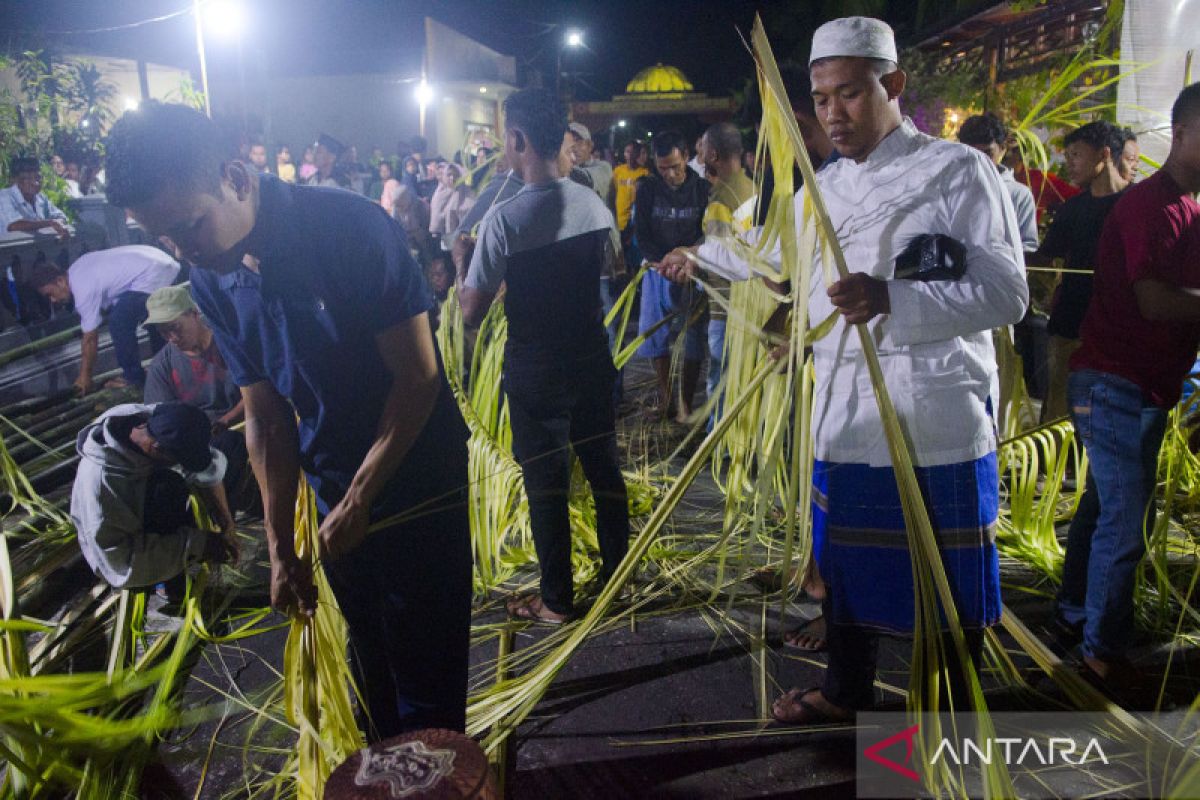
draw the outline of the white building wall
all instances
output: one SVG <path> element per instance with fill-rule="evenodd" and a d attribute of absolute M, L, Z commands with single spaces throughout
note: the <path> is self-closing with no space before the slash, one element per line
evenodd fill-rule
<path fill-rule="evenodd" d="M 1161 164 L 1170 149 L 1170 108 L 1185 82 L 1185 61 L 1189 49 L 1196 52 L 1191 82 L 1200 81 L 1200 0 L 1126 0 L 1121 41 L 1121 61 L 1149 65 L 1136 72 L 1126 67 L 1118 84 L 1118 120 L 1138 133 L 1142 153 Z"/>

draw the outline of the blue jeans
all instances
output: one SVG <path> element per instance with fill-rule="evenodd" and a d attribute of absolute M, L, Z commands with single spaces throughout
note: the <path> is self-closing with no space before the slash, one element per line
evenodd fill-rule
<path fill-rule="evenodd" d="M 708 326 L 708 339 L 709 365 L 706 380 L 707 397 L 711 403 L 719 392 L 723 395 L 723 388 L 720 384 L 723 373 L 723 354 L 726 326 L 726 319 L 710 319 Z M 720 415 L 723 403 L 723 399 L 716 399 L 707 426 L 707 430 L 711 431 Z"/>
<path fill-rule="evenodd" d="M 705 348 L 705 331 L 707 320 L 707 310 L 692 321 L 693 303 L 700 291 L 693 285 L 675 286 L 656 271 L 650 270 L 643 275 L 641 303 L 639 310 L 639 335 L 646 335 L 646 339 L 637 351 L 637 356 L 645 358 L 659 358 L 670 357 L 673 343 L 680 332 L 685 336 L 684 360 L 696 363 L 703 361 Z M 662 320 L 668 318 L 669 322 L 656 326 Z"/>
<path fill-rule="evenodd" d="M 1058 598 L 1059 614 L 1070 624 L 1083 624 L 1083 654 L 1103 660 L 1113 660 L 1124 656 L 1134 625 L 1133 595 L 1136 570 L 1146 548 L 1146 540 L 1153 527 L 1157 461 L 1169 411 L 1147 403 L 1139 386 L 1123 378 L 1099 371 L 1083 370 L 1071 373 L 1068 382 L 1068 399 L 1075 429 L 1088 454 L 1088 473 L 1085 492 L 1068 532 L 1062 584 Z"/>
<path fill-rule="evenodd" d="M 145 382 L 145 372 L 142 366 L 138 341 L 138 327 L 147 317 L 146 302 L 148 294 L 140 292 L 129 291 L 122 294 L 117 298 L 108 315 L 108 324 L 117 362 L 121 369 L 125 380 L 138 386 L 143 386 Z M 152 325 L 148 329 L 152 351 L 156 352 L 162 347 L 164 342 Z"/>

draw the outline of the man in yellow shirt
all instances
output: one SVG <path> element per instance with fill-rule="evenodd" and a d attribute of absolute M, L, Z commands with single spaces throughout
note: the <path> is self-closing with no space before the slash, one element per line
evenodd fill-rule
<path fill-rule="evenodd" d="M 631 266 L 635 272 L 642 259 L 633 237 L 632 214 L 638 181 L 650 173 L 646 165 L 647 148 L 643 142 L 633 139 L 624 148 L 625 162 L 614 167 L 607 200 L 609 206 L 614 212 L 621 243 L 624 263 Z"/>
<path fill-rule="evenodd" d="M 645 145 L 636 139 L 625 146 L 625 163 L 617 165 L 613 171 L 612 190 L 614 197 L 614 209 L 618 230 L 624 232 L 628 227 L 631 219 L 637 181 L 649 173 L 643 161 Z"/>

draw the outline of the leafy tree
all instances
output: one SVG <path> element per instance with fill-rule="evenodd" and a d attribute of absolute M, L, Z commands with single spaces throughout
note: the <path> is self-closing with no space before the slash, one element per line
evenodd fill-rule
<path fill-rule="evenodd" d="M 85 120 L 89 123 L 87 127 L 94 142 L 99 136 L 101 131 L 106 130 L 115 117 L 111 104 L 117 92 L 116 86 L 105 80 L 96 66 L 89 62 L 76 62 L 66 66 L 70 79 L 65 93 L 68 109 L 79 116 L 80 124 Z"/>
<path fill-rule="evenodd" d="M 55 153 L 82 163 L 99 154 L 101 135 L 114 117 L 111 103 L 117 90 L 92 63 L 84 62 L 61 62 L 43 50 L 28 50 L 13 58 L 0 56 L 0 69 L 12 68 L 18 78 L 18 90 L 0 89 L 0 182 L 6 185 L 11 181 L 9 171 L 13 158 L 34 157 L 42 163 L 43 191 L 58 207 L 68 210 L 65 181 L 58 177 L 49 166 L 50 156 Z"/>

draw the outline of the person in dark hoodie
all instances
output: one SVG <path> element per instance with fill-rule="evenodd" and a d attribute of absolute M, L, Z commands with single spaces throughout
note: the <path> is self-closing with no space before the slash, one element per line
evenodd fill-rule
<path fill-rule="evenodd" d="M 170 402 L 153 405 L 125 404 L 113 407 L 79 432 L 76 449 L 81 458 L 73 487 L 70 513 L 85 560 L 96 574 L 116 589 L 149 587 L 178 577 L 190 564 L 204 560 L 219 563 L 236 560 L 238 550 L 233 534 L 234 522 L 222 484 L 227 459 L 210 445 L 211 422 L 202 410 L 182 403 Z M 187 505 L 191 487 L 196 489 L 210 516 L 221 527 L 221 533 L 199 529 Z"/>
<path fill-rule="evenodd" d="M 706 307 L 702 292 L 691 285 L 674 285 L 652 268 L 643 277 L 638 335 L 648 335 L 637 355 L 652 359 L 659 389 L 659 414 L 685 424 L 691 413 L 691 405 L 706 347 Z M 703 237 L 702 222 L 709 198 L 709 184 L 688 167 L 688 147 L 682 135 L 674 131 L 664 131 L 653 137 L 656 173 L 639 180 L 635 196 L 634 221 L 637 242 L 645 262 L 656 268 L 663 257 L 676 248 L 697 244 Z M 685 344 L 680 396 L 673 399 L 671 391 L 671 345 L 680 332 L 684 332 Z"/>

